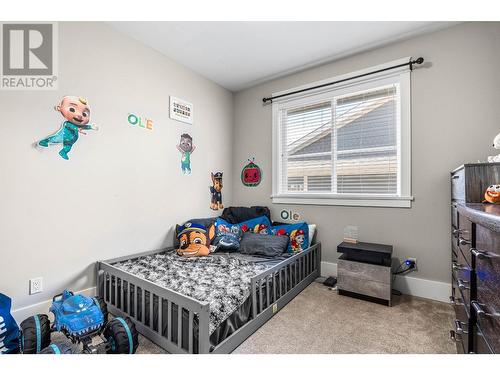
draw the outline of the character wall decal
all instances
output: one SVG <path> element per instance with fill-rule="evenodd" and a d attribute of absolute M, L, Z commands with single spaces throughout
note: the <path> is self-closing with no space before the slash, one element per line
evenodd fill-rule
<path fill-rule="evenodd" d="M 193 143 L 193 139 L 190 134 L 185 133 L 181 135 L 179 144 L 176 146 L 181 154 L 181 170 L 184 175 L 191 175 L 191 155 L 197 147 Z"/>
<path fill-rule="evenodd" d="M 222 201 L 222 192 L 223 184 L 222 180 L 223 172 L 216 172 L 215 174 L 211 173 L 212 182 L 212 186 L 210 187 L 211 197 L 211 201 L 210 208 L 213 210 L 219 210 L 224 208 Z"/>
<path fill-rule="evenodd" d="M 89 123 L 91 112 L 88 102 L 85 98 L 74 96 L 65 96 L 55 108 L 56 111 L 60 112 L 64 119 L 64 120 L 59 130 L 55 133 L 37 142 L 37 146 L 42 147 L 59 144 L 63 146 L 59 153 L 62 158 L 66 160 L 70 160 L 68 154 L 71 150 L 73 146 L 79 139 L 79 134 L 86 134 L 83 130 L 98 130 L 98 127 Z"/>
<path fill-rule="evenodd" d="M 261 181 L 262 177 L 262 173 L 261 169 L 255 162 L 255 158 L 251 158 L 253 159 L 248 159 L 248 164 L 243 167 L 241 174 L 241 180 L 244 186 L 255 187 L 259 185 Z"/>

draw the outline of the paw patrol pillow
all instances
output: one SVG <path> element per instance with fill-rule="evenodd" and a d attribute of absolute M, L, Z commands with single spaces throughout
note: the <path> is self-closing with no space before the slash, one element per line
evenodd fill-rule
<path fill-rule="evenodd" d="M 216 248 L 216 251 L 236 251 L 239 249 L 242 232 L 238 224 L 231 224 L 224 220 L 220 218 L 218 218 L 215 223 L 215 237 L 212 243 Z"/>
<path fill-rule="evenodd" d="M 215 231 L 213 225 L 208 228 L 200 224 L 188 222 L 179 228 L 179 232 L 177 236 L 179 241 L 179 245 L 177 249 L 178 255 L 185 257 L 195 257 L 206 256 L 210 254 L 210 243 Z"/>
<path fill-rule="evenodd" d="M 306 222 L 299 222 L 301 223 L 283 225 L 279 225 L 271 227 L 272 234 L 280 236 L 280 235 L 284 235 L 288 236 L 290 240 L 287 249 L 289 253 L 296 253 L 304 250 L 309 247 L 309 230 L 308 226 Z"/>
<path fill-rule="evenodd" d="M 235 251 L 239 250 L 241 240 L 243 233 L 248 232 L 267 234 L 270 234 L 271 221 L 265 216 L 259 217 L 236 224 L 232 224 L 220 218 L 217 219 L 215 223 L 215 234 L 216 236 L 212 245 L 216 246 L 216 250 L 227 251 Z"/>
<path fill-rule="evenodd" d="M 271 234 L 270 230 L 271 224 L 270 219 L 266 216 L 261 216 L 256 218 L 245 221 L 237 224 L 241 229 L 243 233 L 248 232 L 258 233 L 263 234 Z"/>

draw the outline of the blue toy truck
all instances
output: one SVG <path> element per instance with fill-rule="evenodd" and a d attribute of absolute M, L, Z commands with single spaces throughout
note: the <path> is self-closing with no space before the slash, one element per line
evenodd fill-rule
<path fill-rule="evenodd" d="M 74 295 L 71 291 L 65 290 L 62 294 L 54 296 L 50 310 L 54 315 L 52 326 L 47 315 L 43 314 L 32 316 L 21 322 L 20 351 L 26 354 L 68 354 L 73 352 L 74 346 L 82 344 L 82 353 L 93 354 L 103 353 L 116 354 L 133 354 L 138 348 L 138 335 L 134 323 L 128 318 L 116 317 L 108 322 L 107 306 L 103 299 L 98 297 L 93 298 L 82 295 Z M 66 337 L 66 341 L 51 343 L 51 332 L 62 332 Z"/>

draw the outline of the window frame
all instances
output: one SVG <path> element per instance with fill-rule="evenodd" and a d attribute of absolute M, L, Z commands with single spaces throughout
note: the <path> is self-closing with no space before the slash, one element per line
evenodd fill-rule
<path fill-rule="evenodd" d="M 272 111 L 272 202 L 276 204 L 331 205 L 348 206 L 385 207 L 393 207 L 410 208 L 413 197 L 411 193 L 411 87 L 410 76 L 411 72 L 408 66 L 345 82 L 344 84 L 312 90 L 307 92 L 273 100 Z M 281 110 L 307 105 L 317 102 L 331 100 L 335 97 L 355 92 L 362 91 L 393 84 L 398 84 L 399 96 L 399 122 L 397 128 L 397 136 L 399 141 L 398 156 L 397 191 L 396 195 L 378 194 L 346 194 L 303 192 L 290 192 L 284 193 L 280 192 L 283 166 L 282 159 L 282 138 Z M 410 56 L 384 64 L 317 82 L 273 94 L 273 96 L 330 82 L 335 81 L 400 64 L 410 61 Z M 337 168 L 333 167 L 333 172 Z"/>

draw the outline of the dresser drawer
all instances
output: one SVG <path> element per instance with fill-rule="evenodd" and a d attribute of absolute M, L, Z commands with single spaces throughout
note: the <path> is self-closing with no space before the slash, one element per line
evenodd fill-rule
<path fill-rule="evenodd" d="M 457 234 L 457 239 L 458 247 L 462 253 L 463 257 L 464 257 L 467 264 L 471 267 L 471 259 L 470 250 L 472 246 L 473 242 L 473 237 L 472 233 L 473 225 L 470 220 L 463 216 L 459 214 L 458 217 L 458 222 L 459 226 Z"/>
<path fill-rule="evenodd" d="M 464 304 L 467 311 L 469 311 L 470 305 L 470 281 L 461 279 L 457 279 L 454 277 L 452 278 L 453 282 L 452 284 L 453 288 L 456 288 L 457 294 L 455 295 L 460 296 L 460 297 Z"/>
<path fill-rule="evenodd" d="M 487 342 L 480 327 L 476 326 L 474 335 L 473 336 L 473 353 L 478 354 L 494 354 L 494 352 L 490 346 Z"/>
<path fill-rule="evenodd" d="M 457 229 L 458 227 L 458 215 L 457 202 L 452 202 L 451 207 L 451 219 L 452 229 Z"/>
<path fill-rule="evenodd" d="M 460 354 L 468 353 L 469 334 L 467 326 L 463 326 L 461 321 L 455 319 L 454 323 L 454 327 L 450 331 L 450 339 L 456 343 L 457 353 Z"/>
<path fill-rule="evenodd" d="M 492 231 L 480 225 L 476 225 L 476 249 L 472 250 L 473 263 L 475 263 L 477 292 L 476 290 L 476 301 L 471 305 L 477 317 L 477 323 L 490 346 L 496 353 L 500 353 L 500 234 Z"/>
<path fill-rule="evenodd" d="M 463 201 L 461 202 L 465 201 L 465 169 L 463 168 L 459 170 L 458 170 L 451 174 L 451 196 L 452 200 Z"/>

